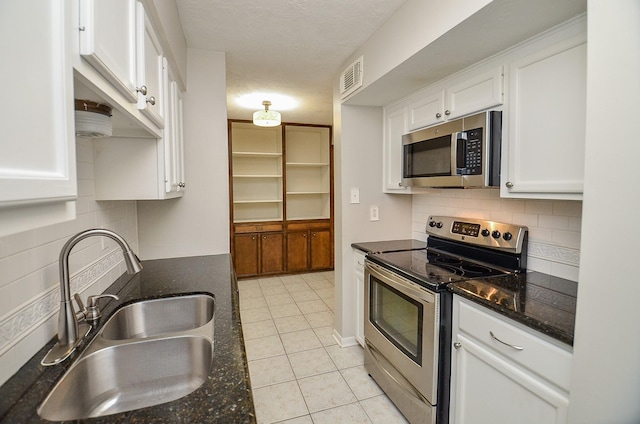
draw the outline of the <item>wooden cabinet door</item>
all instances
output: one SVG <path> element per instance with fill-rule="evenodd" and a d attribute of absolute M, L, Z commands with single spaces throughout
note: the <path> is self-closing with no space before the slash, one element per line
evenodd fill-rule
<path fill-rule="evenodd" d="M 308 243 L 308 231 L 297 231 L 287 233 L 287 271 L 291 272 L 300 271 L 308 270 L 308 254 L 309 250 Z"/>
<path fill-rule="evenodd" d="M 239 277 L 246 276 L 257 275 L 259 271 L 258 264 L 259 264 L 258 239 L 258 234 L 243 234 L 234 236 L 234 257 L 233 259 L 237 276 Z"/>
<path fill-rule="evenodd" d="M 261 266 L 260 273 L 265 274 L 280 273 L 284 271 L 284 237 L 283 233 L 267 233 L 260 235 L 260 260 Z"/>
<path fill-rule="evenodd" d="M 310 267 L 312 270 L 323 269 L 331 268 L 331 235 L 330 230 L 326 230 L 310 231 L 310 244 L 311 248 L 310 263 Z"/>

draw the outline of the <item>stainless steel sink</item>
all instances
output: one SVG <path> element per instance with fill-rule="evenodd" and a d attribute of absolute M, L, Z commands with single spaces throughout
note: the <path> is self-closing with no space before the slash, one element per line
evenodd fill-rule
<path fill-rule="evenodd" d="M 38 414 L 45 419 L 55 421 L 74 420 L 102 416 L 150 406 L 178 399 L 190 393 L 202 385 L 206 379 L 211 367 L 213 354 L 211 341 L 198 336 L 185 336 L 162 339 L 142 340 L 101 349 L 78 360 L 54 388 L 38 410 Z"/>
<path fill-rule="evenodd" d="M 214 332 L 214 297 L 206 295 L 187 295 L 137 302 L 126 306 L 115 312 L 92 341 L 56 384 L 38 409 L 40 417 L 53 421 L 77 420 L 113 414 L 156 405 L 178 399 L 194 391 L 206 381 L 212 365 Z"/>
<path fill-rule="evenodd" d="M 210 295 L 193 295 L 156 299 L 137 302 L 119 309 L 105 324 L 101 333 L 101 337 L 112 340 L 153 337 L 158 335 L 191 330 L 205 325 L 213 320 L 214 312 L 214 300 Z"/>

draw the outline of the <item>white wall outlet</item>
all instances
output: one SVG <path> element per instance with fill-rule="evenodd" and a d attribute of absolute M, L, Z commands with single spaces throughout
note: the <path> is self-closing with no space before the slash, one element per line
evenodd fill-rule
<path fill-rule="evenodd" d="M 353 204 L 358 204 L 360 203 L 359 194 L 359 188 L 357 187 L 352 187 L 350 193 L 350 203 Z"/>
<path fill-rule="evenodd" d="M 371 206 L 370 207 L 370 221 L 378 221 L 379 219 L 379 210 L 377 205 L 373 205 Z"/>

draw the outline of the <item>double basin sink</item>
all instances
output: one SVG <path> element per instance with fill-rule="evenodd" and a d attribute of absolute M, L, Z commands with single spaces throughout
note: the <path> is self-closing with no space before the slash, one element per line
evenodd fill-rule
<path fill-rule="evenodd" d="M 42 418 L 53 421 L 75 420 L 103 416 L 151 406 L 175 400 L 187 395 L 201 386 L 206 380 L 211 369 L 213 357 L 214 315 L 214 299 L 211 295 L 197 294 L 141 301 L 124 306 L 114 313 L 87 347 L 54 387 L 38 409 L 38 413 Z"/>

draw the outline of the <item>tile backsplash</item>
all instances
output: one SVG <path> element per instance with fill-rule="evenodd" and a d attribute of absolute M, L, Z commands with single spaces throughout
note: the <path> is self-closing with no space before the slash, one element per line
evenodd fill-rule
<path fill-rule="evenodd" d="M 425 228 L 428 215 L 445 215 L 493 220 L 528 226 L 529 233 L 528 269 L 578 281 L 582 208 L 582 201 L 510 199 L 500 198 L 499 189 L 434 189 L 426 190 L 424 194 L 414 194 L 412 200 L 413 238 L 423 241 L 426 237 Z"/>
<path fill-rule="evenodd" d="M 57 333 L 57 315 L 60 297 L 58 257 L 62 246 L 72 235 L 89 228 L 107 228 L 115 231 L 126 239 L 134 251 L 138 252 L 136 201 L 96 201 L 94 195 L 93 148 L 91 139 L 78 139 L 76 145 L 78 184 L 77 217 L 71 221 L 0 238 L 0 385 L 4 382 Z M 72 293 L 80 293 L 83 300 L 89 295 L 101 293 L 126 270 L 120 250 L 112 240 L 101 237 L 92 237 L 82 241 L 75 246 L 69 258 Z"/>

